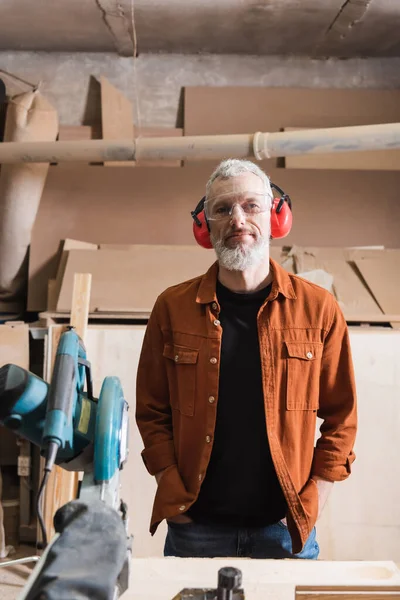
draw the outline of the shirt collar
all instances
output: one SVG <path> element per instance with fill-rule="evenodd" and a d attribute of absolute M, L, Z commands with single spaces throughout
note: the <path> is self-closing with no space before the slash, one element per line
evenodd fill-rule
<path fill-rule="evenodd" d="M 270 300 L 275 299 L 278 295 L 280 293 L 288 299 L 295 299 L 296 297 L 289 273 L 284 269 L 274 260 L 270 258 L 270 268 L 273 276 Z M 196 303 L 205 304 L 217 301 L 216 292 L 216 283 L 218 271 L 218 261 L 216 261 L 203 276 L 201 280 L 196 299 Z"/>

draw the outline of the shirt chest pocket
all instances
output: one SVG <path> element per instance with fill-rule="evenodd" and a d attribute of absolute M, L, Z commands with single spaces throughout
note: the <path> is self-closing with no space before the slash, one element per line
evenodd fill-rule
<path fill-rule="evenodd" d="M 196 380 L 198 356 L 198 350 L 167 343 L 164 346 L 163 355 L 166 360 L 166 364 L 170 398 L 170 403 L 172 408 L 179 411 L 182 415 L 193 416 L 196 385 Z"/>
<path fill-rule="evenodd" d="M 287 410 L 316 410 L 319 406 L 319 385 L 323 344 L 320 342 L 312 342 L 286 341 L 287 382 L 286 405 Z"/>

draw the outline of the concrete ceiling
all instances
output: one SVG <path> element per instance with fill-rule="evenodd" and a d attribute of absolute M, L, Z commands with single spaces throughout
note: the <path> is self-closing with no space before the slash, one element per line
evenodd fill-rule
<path fill-rule="evenodd" d="M 210 53 L 217 54 L 296 55 L 319 57 L 400 56 L 400 0 L 56 0 L 0 0 L 0 49 L 7 50 L 106 52 L 113 51 L 126 56 L 132 55 L 135 47 L 138 53 Z"/>

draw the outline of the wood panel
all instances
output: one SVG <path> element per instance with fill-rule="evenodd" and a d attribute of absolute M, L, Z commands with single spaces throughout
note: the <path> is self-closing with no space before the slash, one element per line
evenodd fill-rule
<path fill-rule="evenodd" d="M 125 397 L 129 405 L 129 452 L 128 461 L 121 474 L 121 499 L 128 504 L 129 530 L 134 537 L 133 546 L 133 557 L 162 556 L 166 527 L 164 522 L 153 537 L 149 534 L 149 527 L 154 495 L 156 490 L 155 478 L 149 475 L 144 465 L 140 454 L 143 447 L 142 441 L 135 422 L 136 388 L 136 378 L 137 366 L 145 329 L 144 326 L 125 327 L 121 326 L 108 327 L 100 326 L 89 326 L 86 340 L 87 356 L 92 365 L 94 394 L 98 398 L 104 376 L 118 376 L 121 381 Z"/>
<path fill-rule="evenodd" d="M 218 570 L 229 565 L 242 571 L 243 588 L 246 600 L 295 600 L 295 590 L 297 586 L 324 585 L 355 587 L 376 586 L 390 598 L 393 589 L 397 590 L 400 583 L 400 572 L 393 562 L 340 562 L 293 560 L 252 560 L 233 558 L 226 559 L 222 558 L 208 559 L 181 559 L 177 558 L 159 559 L 133 559 L 132 564 L 131 584 L 124 597 L 128 600 L 161 600 L 173 598 L 184 588 L 216 588 Z M 343 595 L 343 600 L 350 600 L 349 596 Z"/>
<path fill-rule="evenodd" d="M 400 440 L 397 427 L 400 422 L 400 332 L 391 330 L 350 328 L 350 335 L 358 393 L 359 427 L 355 449 L 357 457 L 349 480 L 335 484 L 332 494 L 317 525 L 317 536 L 321 549 L 320 558 L 324 560 L 394 560 L 400 562 L 400 538 L 397 534 L 400 523 L 400 511 L 398 501 L 400 485 L 396 469 L 400 452 Z M 154 479 L 147 473 L 140 456 L 143 445 L 135 422 L 135 404 L 136 370 L 145 328 L 141 326 L 125 327 L 89 326 L 87 338 L 88 357 L 92 364 L 95 384 L 95 393 L 99 393 L 102 380 L 106 375 L 116 375 L 120 377 L 126 398 L 130 406 L 130 451 L 128 461 L 122 473 L 122 497 L 128 504 L 131 531 L 134 535 L 133 555 L 137 557 L 162 556 L 165 532 L 165 522 L 152 538 L 148 531 L 153 499 L 156 487 Z"/>
<path fill-rule="evenodd" d="M 183 281 L 202 274 L 208 270 L 214 260 L 214 254 L 205 252 L 198 246 L 135 245 L 129 250 L 100 250 L 96 251 L 70 250 L 57 304 L 57 311 L 69 311 L 71 306 L 71 293 L 74 273 L 80 269 L 93 274 L 93 290 L 90 301 L 90 311 L 120 311 L 150 312 L 158 295 L 168 287 L 177 284 L 177 278 Z"/>
<path fill-rule="evenodd" d="M 400 90 L 318 89 L 293 88 L 235 87 L 185 87 L 184 135 L 251 133 L 258 131 L 275 132 L 285 128 L 312 128 L 345 126 L 397 122 L 400 122 Z M 277 165 L 278 159 L 272 159 L 268 161 L 261 161 L 261 165 L 270 168 Z"/>
<path fill-rule="evenodd" d="M 190 213 L 204 194 L 205 186 L 214 165 L 190 166 L 180 169 L 147 168 L 137 169 L 109 169 L 87 166 L 60 165 L 51 167 L 32 234 L 29 271 L 28 310 L 46 310 L 47 280 L 55 278 L 57 270 L 57 253 L 61 239 L 70 238 L 98 244 L 195 244 Z M 285 240 L 277 240 L 277 245 L 328 246 L 360 246 L 381 245 L 400 248 L 400 204 L 397 199 L 400 186 L 400 172 L 386 172 L 384 178 L 380 172 L 321 171 L 268 169 L 270 177 L 292 197 L 294 222 L 292 232 Z"/>
<path fill-rule="evenodd" d="M 103 75 L 100 79 L 101 95 L 102 134 L 103 139 L 108 140 L 127 140 L 131 139 L 131 135 L 133 123 L 133 108 L 132 104 L 125 95 L 112 85 Z M 123 162 L 104 162 L 105 166 L 120 167 L 126 166 L 130 167 L 134 166 L 134 161 L 127 161 Z"/>

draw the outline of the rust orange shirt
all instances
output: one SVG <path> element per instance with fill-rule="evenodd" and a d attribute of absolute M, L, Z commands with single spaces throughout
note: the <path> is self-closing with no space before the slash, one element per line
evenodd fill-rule
<path fill-rule="evenodd" d="M 337 482 L 348 477 L 355 456 L 353 452 L 357 422 L 356 394 L 350 346 L 346 322 L 334 297 L 327 291 L 297 276 L 288 273 L 271 259 L 272 291 L 257 315 L 267 433 L 275 469 L 288 505 L 287 521 L 295 553 L 300 552 L 316 521 L 318 513 L 318 492 L 315 477 Z M 163 471 L 156 493 L 150 527 L 153 535 L 161 521 L 186 512 L 196 499 L 211 455 L 218 403 L 219 366 L 222 332 L 218 317 L 219 307 L 216 295 L 217 262 L 206 274 L 167 289 L 156 301 L 146 331 L 138 367 L 136 419 L 144 443 L 143 460 L 151 475 Z M 318 441 L 314 444 L 317 416 L 323 420 Z"/>

